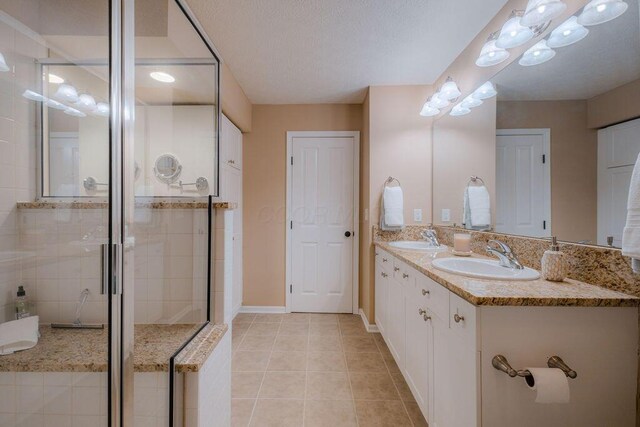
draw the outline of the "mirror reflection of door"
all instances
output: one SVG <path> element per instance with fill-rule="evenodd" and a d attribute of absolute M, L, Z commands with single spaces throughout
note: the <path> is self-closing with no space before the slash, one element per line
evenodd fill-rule
<path fill-rule="evenodd" d="M 80 181 L 79 172 L 79 137 L 78 132 L 52 132 L 49 136 L 49 187 L 51 194 L 61 197 L 67 197 L 78 196 L 80 193 L 79 185 Z"/>
<path fill-rule="evenodd" d="M 549 157 L 550 147 L 550 129 L 498 129 L 496 137 L 496 218 L 495 231 L 502 233 L 540 237 L 551 237 L 550 188 L 550 161 Z"/>

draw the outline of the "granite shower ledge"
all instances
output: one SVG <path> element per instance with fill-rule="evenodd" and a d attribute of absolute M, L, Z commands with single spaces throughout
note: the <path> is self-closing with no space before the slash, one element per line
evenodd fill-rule
<path fill-rule="evenodd" d="M 37 345 L 31 349 L 5 356 L 0 356 L 0 372 L 107 372 L 107 350 L 108 330 L 53 329 L 48 326 L 40 325 L 41 337 Z M 168 372 L 170 358 L 197 329 L 198 325 L 190 324 L 167 325 L 153 324 L 135 325 L 134 372 Z M 228 329 L 226 325 L 207 325 L 179 355 L 180 360 L 176 360 L 175 368 L 177 372 L 197 372 Z"/>
<path fill-rule="evenodd" d="M 17 209 L 106 209 L 109 203 L 102 201 L 52 201 L 40 200 L 42 201 L 24 202 L 17 202 Z M 168 201 L 135 201 L 135 207 L 139 208 L 162 209 L 207 209 L 209 203 L 200 201 Z M 220 209 L 237 209 L 237 203 L 233 202 L 218 201 L 213 203 L 213 208 Z"/>
<path fill-rule="evenodd" d="M 413 251 L 399 250 L 390 246 L 387 242 L 375 241 L 375 245 L 386 251 L 472 304 L 478 306 L 561 306 L 584 307 L 636 307 L 640 305 L 640 299 L 630 295 L 581 282 L 575 280 L 567 279 L 563 282 L 551 282 L 542 279 L 527 281 L 482 280 L 445 272 L 435 269 L 432 265 L 433 258 L 453 257 L 448 253 L 440 253 L 434 256 Z M 473 254 L 478 258 L 487 258 Z"/>

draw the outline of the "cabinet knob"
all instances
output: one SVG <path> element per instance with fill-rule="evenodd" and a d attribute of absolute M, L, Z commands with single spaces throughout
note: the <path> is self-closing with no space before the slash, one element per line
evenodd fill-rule
<path fill-rule="evenodd" d="M 399 267 L 394 267 L 394 271 L 396 271 L 396 272 L 400 270 Z"/>
<path fill-rule="evenodd" d="M 387 262 L 387 259 L 385 258 L 383 258 L 383 262 Z"/>
<path fill-rule="evenodd" d="M 429 295 L 430 293 L 430 291 L 423 289 L 422 288 L 422 292 L 421 290 L 423 296 Z"/>
<path fill-rule="evenodd" d="M 420 307 L 418 311 L 419 315 L 423 315 L 426 314 L 426 310 L 425 310 L 421 308 Z"/>
<path fill-rule="evenodd" d="M 460 315 L 456 313 L 455 315 L 454 313 L 454 320 L 456 323 L 460 323 L 460 322 L 465 320 L 463 316 L 460 316 Z"/>
<path fill-rule="evenodd" d="M 386 273 L 382 272 L 381 275 L 383 277 L 387 277 L 388 275 Z"/>
<path fill-rule="evenodd" d="M 405 278 L 405 279 L 409 277 L 409 275 L 405 273 L 403 273 L 403 278 Z"/>
<path fill-rule="evenodd" d="M 425 322 L 431 320 L 431 316 L 429 316 L 426 314 L 424 314 L 423 317 L 423 319 Z"/>

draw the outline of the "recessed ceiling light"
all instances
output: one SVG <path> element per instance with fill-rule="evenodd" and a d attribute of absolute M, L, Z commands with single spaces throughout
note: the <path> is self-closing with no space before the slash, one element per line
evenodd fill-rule
<path fill-rule="evenodd" d="M 65 80 L 61 77 L 57 75 L 49 73 L 48 78 L 49 83 L 58 84 L 64 83 Z"/>
<path fill-rule="evenodd" d="M 165 83 L 171 83 L 175 81 L 175 78 L 171 75 L 167 73 L 158 71 L 156 71 L 150 73 L 150 77 L 154 79 L 155 80 Z"/>

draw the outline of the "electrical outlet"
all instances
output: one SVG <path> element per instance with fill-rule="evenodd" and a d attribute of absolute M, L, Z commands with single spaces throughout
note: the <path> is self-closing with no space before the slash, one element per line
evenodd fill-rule
<path fill-rule="evenodd" d="M 414 212 L 414 221 L 417 222 L 422 222 L 422 209 L 414 209 L 413 214 Z"/>
<path fill-rule="evenodd" d="M 364 216 L 363 220 L 365 221 L 368 221 L 369 217 L 369 210 L 370 209 L 366 208 L 364 210 L 363 218 Z"/>
<path fill-rule="evenodd" d="M 450 209 L 442 209 L 441 214 L 441 218 L 442 222 L 449 222 L 451 218 L 450 219 L 451 214 Z"/>

